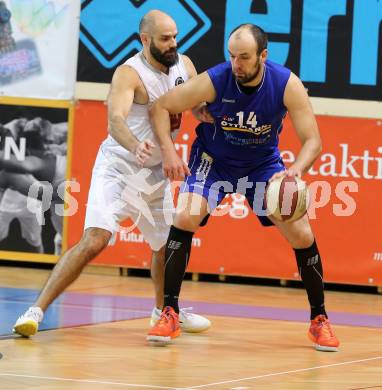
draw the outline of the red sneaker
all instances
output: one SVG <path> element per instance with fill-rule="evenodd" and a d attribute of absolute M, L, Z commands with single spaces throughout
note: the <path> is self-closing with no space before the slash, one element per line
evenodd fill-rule
<path fill-rule="evenodd" d="M 308 336 L 315 344 L 315 349 L 319 351 L 337 351 L 340 344 L 333 331 L 330 324 L 329 320 L 323 315 L 317 315 L 312 321 L 308 332 Z"/>
<path fill-rule="evenodd" d="M 155 324 L 150 330 L 147 337 L 147 340 L 150 341 L 166 343 L 170 341 L 174 338 L 179 336 L 180 334 L 179 317 L 172 307 L 168 306 L 163 309 L 163 310 L 159 319 Z"/>

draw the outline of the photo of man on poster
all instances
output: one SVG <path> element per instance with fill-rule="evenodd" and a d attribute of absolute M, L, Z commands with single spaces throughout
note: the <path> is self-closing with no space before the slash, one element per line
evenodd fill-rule
<path fill-rule="evenodd" d="M 35 253 L 60 254 L 62 237 L 62 216 L 56 214 L 55 206 L 63 202 L 57 195 L 57 187 L 65 180 L 66 170 L 67 138 L 67 111 L 55 108 L 43 108 L 11 105 L 6 107 L 8 112 L 1 112 L 1 117 L 5 120 L 1 124 L 0 159 L 0 249 Z M 48 200 L 44 199 L 44 192 L 51 194 Z M 0 111 L 5 111 L 5 107 L 1 106 Z"/>

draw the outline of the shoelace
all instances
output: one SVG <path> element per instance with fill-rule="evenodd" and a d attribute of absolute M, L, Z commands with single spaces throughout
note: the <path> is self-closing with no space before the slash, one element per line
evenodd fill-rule
<path fill-rule="evenodd" d="M 173 317 L 172 316 L 170 311 L 168 310 L 162 312 L 159 320 L 159 324 L 161 324 L 165 323 L 170 322 Z"/>
<path fill-rule="evenodd" d="M 40 318 L 39 313 L 34 310 L 29 309 L 25 314 L 20 317 L 19 318 L 19 319 L 24 318 L 31 318 L 37 322 L 41 321 L 40 320 Z"/>
<path fill-rule="evenodd" d="M 188 318 L 192 316 L 194 314 L 190 312 L 193 310 L 193 307 L 187 307 L 185 308 L 181 308 L 180 311 L 184 316 L 186 318 Z"/>
<path fill-rule="evenodd" d="M 334 334 L 331 328 L 330 324 L 328 320 L 319 320 L 319 325 L 322 329 L 322 330 L 327 336 L 334 337 Z"/>

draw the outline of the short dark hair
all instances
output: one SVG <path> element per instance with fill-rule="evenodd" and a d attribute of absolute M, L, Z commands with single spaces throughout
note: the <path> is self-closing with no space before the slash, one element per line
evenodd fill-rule
<path fill-rule="evenodd" d="M 245 23 L 238 26 L 230 33 L 229 37 L 230 37 L 237 31 L 245 28 L 249 30 L 253 36 L 258 45 L 257 54 L 260 55 L 263 50 L 267 48 L 268 41 L 268 37 L 265 31 L 257 25 L 249 23 Z"/>

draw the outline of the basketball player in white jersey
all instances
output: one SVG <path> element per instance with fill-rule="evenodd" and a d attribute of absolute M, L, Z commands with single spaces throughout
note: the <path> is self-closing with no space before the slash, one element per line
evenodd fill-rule
<path fill-rule="evenodd" d="M 140 25 L 140 36 L 143 46 L 143 51 L 138 53 L 117 69 L 114 74 L 108 99 L 109 137 L 101 144 L 94 167 L 87 205 L 84 234 L 80 241 L 60 258 L 34 305 L 18 319 L 14 326 L 14 331 L 24 336 L 30 336 L 35 334 L 47 308 L 80 274 L 85 265 L 105 249 L 113 233 L 119 229 L 119 225 L 124 219 L 131 218 L 142 233 L 152 249 L 152 259 L 151 274 L 155 285 L 156 305 L 152 313 L 152 323 L 159 319 L 163 303 L 164 247 L 172 220 L 173 205 L 169 183 L 162 175 L 161 154 L 149 122 L 149 108 L 156 99 L 178 84 L 197 74 L 189 57 L 177 54 L 176 45 L 177 27 L 172 18 L 156 9 L 143 16 Z M 200 332 L 210 327 L 209 320 L 201 316 L 181 310 L 180 320 L 183 324 L 183 331 Z M 172 122 L 174 131 L 179 128 L 181 118 L 175 117 Z"/>

